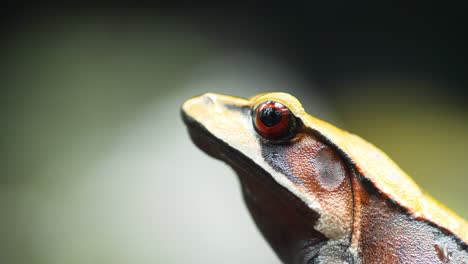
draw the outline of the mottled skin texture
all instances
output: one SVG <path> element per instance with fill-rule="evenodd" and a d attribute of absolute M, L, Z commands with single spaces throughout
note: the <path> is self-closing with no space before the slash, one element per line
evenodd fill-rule
<path fill-rule="evenodd" d="M 273 93 L 254 97 L 249 100 L 234 97 L 209 94 L 191 99 L 184 104 L 182 113 L 193 140 L 203 151 L 231 165 L 239 176 L 245 200 L 253 218 L 261 232 L 284 263 L 468 263 L 467 226 L 466 222 L 422 192 L 385 154 L 361 139 L 305 114 L 296 99 L 286 94 Z M 273 142 L 260 138 L 252 127 L 250 109 L 261 101 L 266 99 L 279 101 L 288 106 L 302 124 L 294 139 L 282 142 Z"/>
<path fill-rule="evenodd" d="M 445 233 L 424 221 L 417 220 L 412 217 L 399 206 L 378 194 L 369 195 L 363 210 L 360 230 L 359 243 L 359 258 L 362 263 L 468 263 L 468 255 L 466 247 L 458 241 L 450 234 Z M 438 247 L 446 247 L 450 255 L 444 256 L 439 253 Z"/>
<path fill-rule="evenodd" d="M 312 197 L 320 206 L 324 210 L 326 210 L 331 213 L 321 218 L 314 222 L 313 228 L 321 232 L 329 239 L 336 242 L 332 244 L 335 250 L 326 253 L 322 252 L 322 256 L 328 254 L 328 258 L 338 259 L 342 261 L 350 261 L 351 257 L 347 249 L 350 245 L 352 229 L 353 207 L 351 184 L 350 178 L 344 164 L 339 156 L 334 153 L 331 149 L 310 135 L 303 132 L 296 141 L 283 144 L 264 144 L 262 150 L 262 154 L 265 160 L 276 170 L 280 172 L 300 187 L 301 191 Z M 326 243 L 321 246 L 330 247 L 331 244 Z"/>
<path fill-rule="evenodd" d="M 418 220 L 412 217 L 397 204 L 379 193 L 374 187 L 368 186 L 367 191 L 359 181 L 354 181 L 356 189 L 362 191 L 355 194 L 360 196 L 359 204 L 361 212 L 360 225 L 354 234 L 359 236 L 358 260 L 363 263 L 461 263 L 468 260 L 468 255 L 465 247 L 450 234 L 446 233 L 424 221 Z M 351 232 L 353 221 L 353 202 L 352 181 L 351 177 L 356 177 L 345 171 L 345 165 L 333 150 L 312 136 L 305 134 L 295 144 L 263 145 L 263 156 L 276 170 L 280 171 L 303 188 L 305 192 L 312 192 L 316 199 L 327 205 L 327 210 L 336 211 L 340 222 L 336 225 L 349 226 L 348 236 L 341 243 L 343 251 L 339 254 L 344 262 L 349 257 L 347 249 L 351 243 Z M 319 163 L 336 164 L 343 167 L 343 175 L 340 169 L 332 168 L 334 174 L 318 169 Z M 443 255 L 443 246 L 448 253 L 447 257 Z"/>
<path fill-rule="evenodd" d="M 287 177 L 298 186 L 303 193 L 307 193 L 315 201 L 321 205 L 326 211 L 332 212 L 331 216 L 334 222 L 333 225 L 342 228 L 334 228 L 328 232 L 324 231 L 328 237 L 335 239 L 343 239 L 348 240 L 351 234 L 353 213 L 352 215 L 353 206 L 352 191 L 350 177 L 344 164 L 339 156 L 330 148 L 310 135 L 303 133 L 298 140 L 292 143 L 284 144 L 265 144 L 262 148 L 262 153 L 265 160 L 275 169 Z"/>

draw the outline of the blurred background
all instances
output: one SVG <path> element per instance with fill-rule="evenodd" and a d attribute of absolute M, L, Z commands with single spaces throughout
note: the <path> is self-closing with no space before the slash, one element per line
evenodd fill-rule
<path fill-rule="evenodd" d="M 299 5 L 230 5 L 226 3 L 191 6 L 174 3 L 133 6 L 127 4 L 107 6 L 13 7 L 1 10 L 1 93 L 0 250 L 0 263 L 262 263 L 280 263 L 256 229 L 242 201 L 236 176 L 227 166 L 206 156 L 191 143 L 179 115 L 179 107 L 186 98 L 208 91 L 248 97 L 262 91 L 286 91 L 299 98 L 308 112 L 357 134 L 377 145 L 387 153 L 427 191 L 467 219 L 468 213 L 466 202 L 468 143 L 467 105 L 468 63 L 465 35 L 467 18 L 462 9 L 448 4 L 440 6 L 383 3 L 365 7 L 349 1 L 322 1 Z"/>

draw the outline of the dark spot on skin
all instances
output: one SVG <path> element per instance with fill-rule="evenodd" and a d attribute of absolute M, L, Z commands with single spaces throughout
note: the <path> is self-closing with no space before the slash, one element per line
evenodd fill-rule
<path fill-rule="evenodd" d="M 450 259 L 451 253 L 448 248 L 446 244 L 435 244 L 434 246 L 437 253 L 438 258 L 444 263 L 449 263 Z"/>

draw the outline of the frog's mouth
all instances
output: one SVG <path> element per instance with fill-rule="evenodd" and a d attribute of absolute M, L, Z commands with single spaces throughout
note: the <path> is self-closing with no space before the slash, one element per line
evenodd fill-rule
<path fill-rule="evenodd" d="M 301 200 L 274 180 L 270 174 L 252 160 L 214 135 L 204 126 L 182 110 L 182 117 L 187 127 L 192 140 L 199 148 L 211 156 L 227 163 L 232 167 L 239 177 L 245 201 L 253 218 L 261 232 L 284 263 L 296 263 L 300 259 L 312 260 L 317 257 L 320 248 L 328 239 L 313 228 L 319 217 L 318 213 L 312 210 Z"/>

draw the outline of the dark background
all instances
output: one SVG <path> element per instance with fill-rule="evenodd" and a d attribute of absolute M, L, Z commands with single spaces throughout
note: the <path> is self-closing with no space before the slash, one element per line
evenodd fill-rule
<path fill-rule="evenodd" d="M 204 156 L 190 143 L 179 118 L 178 108 L 186 98 L 208 91 L 247 96 L 270 90 L 285 91 L 296 95 L 310 113 L 351 131 L 374 143 L 387 153 L 425 189 L 463 216 L 467 218 L 466 195 L 467 124 L 466 120 L 467 72 L 466 9 L 449 3 L 434 4 L 378 2 L 370 5 L 347 1 L 305 3 L 229 4 L 167 2 L 130 4 L 122 3 L 87 5 L 79 2 L 60 6 L 6 4 L 1 12 L 1 112 L 2 128 L 0 133 L 2 172 L 0 176 L 1 214 L 0 263 L 196 263 L 271 263 L 278 260 L 262 240 L 245 211 L 235 178 L 225 166 Z"/>
<path fill-rule="evenodd" d="M 365 4 L 346 1 L 316 2 L 291 4 L 272 2 L 267 5 L 256 3 L 244 5 L 228 3 L 209 4 L 205 2 L 194 4 L 186 4 L 179 2 L 163 1 L 157 4 L 142 3 L 136 4 L 117 2 L 112 5 L 103 4 L 92 6 L 77 3 L 73 5 L 61 6 L 13 7 L 4 9 L 3 44 L 13 44 L 10 39 L 20 31 L 46 23 L 59 23 L 67 18 L 86 17 L 96 21 L 119 20 L 124 31 L 126 24 L 140 19 L 150 23 L 158 18 L 163 17 L 175 20 L 181 28 L 187 28 L 202 33 L 213 41 L 222 41 L 228 47 L 246 46 L 268 54 L 274 54 L 319 85 L 330 97 L 346 88 L 338 84 L 344 81 L 368 79 L 370 74 L 390 78 L 418 79 L 447 84 L 446 93 L 463 105 L 466 94 L 464 87 L 467 83 L 466 16 L 464 16 L 466 9 L 453 3 L 383 3 Z"/>

